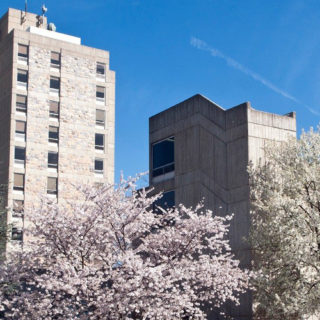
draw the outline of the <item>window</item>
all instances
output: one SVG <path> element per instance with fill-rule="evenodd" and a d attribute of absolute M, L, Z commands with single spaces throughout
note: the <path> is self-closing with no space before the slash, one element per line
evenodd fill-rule
<path fill-rule="evenodd" d="M 19 216 L 23 213 L 24 205 L 24 201 L 22 200 L 13 200 L 13 205 L 12 212 L 13 210 L 12 215 L 15 216 Z"/>
<path fill-rule="evenodd" d="M 105 112 L 104 110 L 100 110 L 96 109 L 96 125 L 103 126 L 104 128 L 105 122 Z"/>
<path fill-rule="evenodd" d="M 15 147 L 15 153 L 14 157 L 16 165 L 17 164 L 24 164 L 25 162 L 25 148 L 21 147 Z"/>
<path fill-rule="evenodd" d="M 103 172 L 103 160 L 101 159 L 95 159 L 95 173 L 98 173 L 102 174 Z"/>
<path fill-rule="evenodd" d="M 18 44 L 18 61 L 28 62 L 26 61 L 28 61 L 28 46 L 26 45 Z"/>
<path fill-rule="evenodd" d="M 161 213 L 161 211 L 159 208 L 159 207 L 166 210 L 175 206 L 175 191 L 167 191 L 169 192 L 164 192 L 161 198 L 157 200 L 153 203 L 153 211 L 156 213 Z"/>
<path fill-rule="evenodd" d="M 96 70 L 97 77 L 102 78 L 106 77 L 105 76 L 105 64 L 101 63 L 97 63 Z"/>
<path fill-rule="evenodd" d="M 21 138 L 21 139 L 25 140 L 26 128 L 26 122 L 22 121 L 18 121 L 17 119 L 16 124 L 15 135 L 17 138 Z"/>
<path fill-rule="evenodd" d="M 56 68 L 60 68 L 60 53 L 58 52 L 51 52 L 51 67 Z"/>
<path fill-rule="evenodd" d="M 174 171 L 174 137 L 171 137 L 156 143 L 152 145 L 152 176 L 155 177 Z"/>
<path fill-rule="evenodd" d="M 27 87 L 28 77 L 28 71 L 24 70 L 18 69 L 17 78 L 18 86 L 24 89 L 28 88 Z"/>
<path fill-rule="evenodd" d="M 24 174 L 14 173 L 14 185 L 13 189 L 15 190 L 22 191 L 24 190 Z"/>
<path fill-rule="evenodd" d="M 59 137 L 58 138 L 59 134 L 59 129 L 58 127 L 50 126 L 49 127 L 49 142 L 56 143 L 58 143 Z"/>
<path fill-rule="evenodd" d="M 17 241 L 22 241 L 23 239 L 23 234 L 22 230 L 15 227 L 12 227 L 12 230 L 11 239 Z"/>
<path fill-rule="evenodd" d="M 50 194 L 57 195 L 57 178 L 53 177 L 48 177 L 47 184 L 47 193 Z"/>
<path fill-rule="evenodd" d="M 105 88 L 100 86 L 97 86 L 96 89 L 96 97 L 97 101 L 104 101 L 105 99 Z"/>
<path fill-rule="evenodd" d="M 58 153 L 56 152 L 48 152 L 48 167 L 51 168 L 57 168 L 58 166 Z"/>
<path fill-rule="evenodd" d="M 22 112 L 26 113 L 27 109 L 27 96 L 23 95 L 16 95 L 16 111 Z"/>
<path fill-rule="evenodd" d="M 59 93 L 60 89 L 60 78 L 56 77 L 50 77 L 50 92 L 55 93 Z"/>
<path fill-rule="evenodd" d="M 95 136 L 95 149 L 100 150 L 104 150 L 104 136 L 105 135 L 96 133 Z"/>
<path fill-rule="evenodd" d="M 55 101 L 50 101 L 49 104 L 49 116 L 53 118 L 59 118 L 59 102 Z"/>

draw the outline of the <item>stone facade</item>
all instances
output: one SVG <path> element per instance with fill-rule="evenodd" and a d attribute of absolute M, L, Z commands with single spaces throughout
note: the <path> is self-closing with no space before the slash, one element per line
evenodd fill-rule
<path fill-rule="evenodd" d="M 205 206 L 217 215 L 234 214 L 230 229 L 229 237 L 232 249 L 237 259 L 239 259 L 242 267 L 251 268 L 251 256 L 249 244 L 244 240 L 248 235 L 250 226 L 249 209 L 249 192 L 247 168 L 249 161 L 257 162 L 264 157 L 263 148 L 267 141 L 284 141 L 290 136 L 296 136 L 296 121 L 294 112 L 283 116 L 262 112 L 251 108 L 250 103 L 245 103 L 230 109 L 225 110 L 201 95 L 196 95 L 154 116 L 149 119 L 150 166 L 150 186 L 154 187 L 154 192 L 165 191 L 175 191 L 175 204 L 182 203 L 187 206 L 194 206 L 204 199 Z M 153 156 L 152 145 L 169 137 L 174 137 L 174 171 L 160 176 L 153 177 L 152 172 Z M 242 296 L 240 308 L 229 305 L 225 306 L 226 313 L 238 319 L 247 320 L 251 319 L 252 307 L 252 298 L 250 293 Z M 213 312 L 208 319 L 220 319 Z"/>
<path fill-rule="evenodd" d="M 80 45 L 80 39 L 46 30 L 46 18 L 42 21 L 33 14 L 10 9 L 0 20 L 1 39 L 0 44 L 0 68 L 1 72 L 0 95 L 1 108 L 0 123 L 0 183 L 8 186 L 7 205 L 12 208 L 14 200 L 23 200 L 26 211 L 39 203 L 40 197 L 48 194 L 48 177 L 58 178 L 57 195 L 48 195 L 54 200 L 61 202 L 74 199 L 74 187 L 80 184 L 91 184 L 105 182 L 114 183 L 115 78 L 115 73 L 109 69 L 109 52 Z M 14 173 L 20 173 L 25 175 L 24 191 L 14 189 Z M 26 139 L 17 138 L 15 130 L 17 121 L 24 121 L 26 125 Z M 19 112 L 16 107 L 17 95 L 27 96 L 27 112 Z M 15 147 L 25 148 L 25 163 L 18 165 L 15 160 Z M 29 72 L 26 89 L 17 82 L 18 69 Z M 58 153 L 58 168 L 48 168 L 48 152 Z M 20 218 L 12 217 L 12 212 L 8 212 L 8 222 L 14 222 L 20 229 L 29 217 Z M 59 103 L 59 118 L 50 116 L 48 107 L 52 101 Z M 58 143 L 48 142 L 49 127 L 58 128 Z M 104 150 L 96 150 L 95 145 L 95 137 L 97 133 L 104 135 Z M 28 46 L 28 58 L 23 60 L 18 57 L 19 44 Z M 104 111 L 105 116 L 104 124 L 96 124 L 96 109 Z M 53 77 L 60 80 L 59 90 L 50 89 L 50 81 Z M 95 173 L 95 159 L 103 160 L 103 172 Z M 53 52 L 59 54 L 60 60 L 57 67 L 52 65 L 51 56 Z M 96 99 L 97 86 L 104 88 L 104 98 Z M 97 63 L 104 64 L 104 74 L 97 74 Z M 36 33 L 32 27 L 41 28 L 41 34 Z"/>

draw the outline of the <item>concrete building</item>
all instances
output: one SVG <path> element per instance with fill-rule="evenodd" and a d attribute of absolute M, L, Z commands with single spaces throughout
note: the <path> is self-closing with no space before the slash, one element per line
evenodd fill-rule
<path fill-rule="evenodd" d="M 47 195 L 55 201 L 64 201 L 72 198 L 74 190 L 71 186 L 83 183 L 114 182 L 115 73 L 109 69 L 109 52 L 81 45 L 80 38 L 56 32 L 53 24 L 48 24 L 46 17 L 10 8 L 0 21 L 0 175 L 0 185 L 6 185 L 7 193 L 5 204 L 12 209 L 7 215 L 7 222 L 13 223 L 12 238 L 11 244 L 21 244 L 23 224 L 29 219 L 20 215 L 21 207 L 29 208 L 39 201 L 39 195 Z"/>
<path fill-rule="evenodd" d="M 241 263 L 241 267 L 251 267 L 250 247 L 244 239 L 248 234 L 250 225 L 249 212 L 249 193 L 247 169 L 249 161 L 255 162 L 264 157 L 263 147 L 268 140 L 283 141 L 290 136 L 296 136 L 296 125 L 295 112 L 283 116 L 264 112 L 253 109 L 248 102 L 226 110 L 201 95 L 196 95 L 154 116 L 149 119 L 150 171 L 150 186 L 154 187 L 156 192 L 164 191 L 164 195 L 158 204 L 164 206 L 170 206 L 181 203 L 187 206 L 194 206 L 204 198 L 206 208 L 211 209 L 218 215 L 234 213 L 229 236 L 232 248 L 236 257 Z M 241 307 L 235 307 L 227 304 L 224 311 L 236 319 L 247 320 L 252 318 L 252 298 L 250 293 L 241 297 Z M 208 319 L 221 319 L 212 312 Z"/>

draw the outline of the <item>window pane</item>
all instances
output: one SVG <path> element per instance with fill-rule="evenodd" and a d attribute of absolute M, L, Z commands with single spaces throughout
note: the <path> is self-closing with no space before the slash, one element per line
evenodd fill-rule
<path fill-rule="evenodd" d="M 95 171 L 103 171 L 103 160 L 99 159 L 96 159 L 95 162 Z"/>
<path fill-rule="evenodd" d="M 57 167 L 58 161 L 58 153 L 56 152 L 49 152 L 48 155 L 48 167 Z"/>
<path fill-rule="evenodd" d="M 25 133 L 26 131 L 26 122 L 22 121 L 16 121 L 16 132 L 19 133 Z"/>
<path fill-rule="evenodd" d="M 27 83 L 28 77 L 28 72 L 25 70 L 18 70 L 17 79 L 18 83 L 19 82 Z"/>
<path fill-rule="evenodd" d="M 14 173 L 14 187 L 17 188 L 23 189 L 24 183 L 24 174 L 22 174 Z"/>
<path fill-rule="evenodd" d="M 19 111 L 25 112 L 27 108 L 27 96 L 21 95 L 17 95 L 16 98 L 16 110 Z"/>
<path fill-rule="evenodd" d="M 55 101 L 50 101 L 50 112 L 58 113 L 59 107 L 59 102 Z"/>
<path fill-rule="evenodd" d="M 100 123 L 104 123 L 105 119 L 105 111 L 103 110 L 98 110 L 97 108 L 96 113 L 96 121 Z"/>
<path fill-rule="evenodd" d="M 97 86 L 96 89 L 96 97 L 99 98 L 104 98 L 105 96 L 105 88 L 103 87 Z"/>
<path fill-rule="evenodd" d="M 97 63 L 97 67 L 96 70 L 97 74 L 102 75 L 106 74 L 105 73 L 105 64 L 99 63 Z"/>
<path fill-rule="evenodd" d="M 153 169 L 156 169 L 160 167 L 166 166 L 166 165 L 174 163 L 174 137 L 172 137 L 167 139 L 153 145 L 152 148 L 152 153 Z"/>
<path fill-rule="evenodd" d="M 57 192 L 57 178 L 52 177 L 48 177 L 47 186 L 47 192 L 51 194 L 56 194 Z"/>
<path fill-rule="evenodd" d="M 18 55 L 19 57 L 23 57 L 27 58 L 28 56 L 28 46 L 19 44 L 18 47 Z"/>
<path fill-rule="evenodd" d="M 49 141 L 52 142 L 58 142 L 58 139 L 59 131 L 58 127 L 49 126 Z"/>
<path fill-rule="evenodd" d="M 15 147 L 15 159 L 18 160 L 23 160 L 24 162 L 25 158 L 25 148 L 19 147 Z"/>
<path fill-rule="evenodd" d="M 18 241 L 22 241 L 23 237 L 23 233 L 22 230 L 21 230 L 17 228 L 13 227 L 12 230 L 12 235 L 11 239 L 14 240 Z"/>
<path fill-rule="evenodd" d="M 51 63 L 56 65 L 60 65 L 60 53 L 56 52 L 51 52 Z"/>
<path fill-rule="evenodd" d="M 96 148 L 101 149 L 103 149 L 104 143 L 104 135 L 102 134 L 95 134 L 95 142 Z"/>
<path fill-rule="evenodd" d="M 166 209 L 171 208 L 175 206 L 175 191 L 170 191 L 163 193 L 163 197 L 155 201 L 153 207 L 154 207 L 154 211 L 158 213 L 161 213 L 161 209 L 160 211 L 159 208 L 156 207 L 162 207 L 160 208 Z"/>
<path fill-rule="evenodd" d="M 52 77 L 50 79 L 50 88 L 58 90 L 60 89 L 60 78 Z"/>
<path fill-rule="evenodd" d="M 24 201 L 22 200 L 13 200 L 13 211 L 17 213 L 21 213 L 23 211 L 24 205 Z"/>

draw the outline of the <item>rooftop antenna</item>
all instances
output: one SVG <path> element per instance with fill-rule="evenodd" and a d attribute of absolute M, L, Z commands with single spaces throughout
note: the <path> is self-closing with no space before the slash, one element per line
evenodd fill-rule
<path fill-rule="evenodd" d="M 42 17 L 44 17 L 46 12 L 48 11 L 46 10 L 48 10 L 44 4 L 42 6 Z"/>
<path fill-rule="evenodd" d="M 25 13 L 27 13 L 27 0 L 25 0 Z"/>

